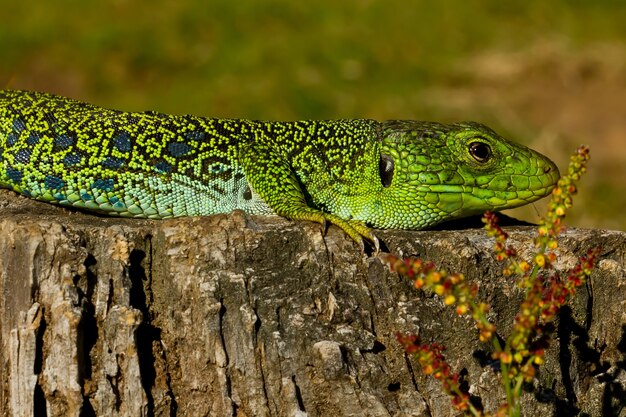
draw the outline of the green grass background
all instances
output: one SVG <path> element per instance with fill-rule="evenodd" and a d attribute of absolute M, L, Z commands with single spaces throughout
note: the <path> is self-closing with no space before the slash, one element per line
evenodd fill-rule
<path fill-rule="evenodd" d="M 550 155 L 562 168 L 579 141 L 590 144 L 593 156 L 599 147 L 599 163 L 592 163 L 569 224 L 625 229 L 626 153 L 619 144 L 626 144 L 626 112 L 620 88 L 626 84 L 626 65 L 621 54 L 626 38 L 626 1 L 551 0 L 501 1 L 494 0 L 388 1 L 363 0 L 302 2 L 241 0 L 235 1 L 138 1 L 122 0 L 91 2 L 72 0 L 52 1 L 4 2 L 0 16 L 0 85 L 4 87 L 43 90 L 125 110 L 153 110 L 211 116 L 268 119 L 347 118 L 463 120 L 474 119 L 488 124 L 502 133 Z M 590 85 L 614 98 L 603 103 L 604 93 L 588 92 L 598 101 L 570 109 Z M 561 123 L 552 123 L 550 113 L 559 107 Z M 536 220 L 536 211 L 533 207 L 520 215 Z M 582 128 L 571 128 L 582 120 L 589 120 Z M 573 88 L 567 72 L 575 73 Z M 605 120 L 603 111 L 613 115 Z"/>

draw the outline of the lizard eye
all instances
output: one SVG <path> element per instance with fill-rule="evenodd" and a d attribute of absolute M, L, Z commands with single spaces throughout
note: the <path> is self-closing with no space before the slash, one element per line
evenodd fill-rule
<path fill-rule="evenodd" d="M 492 151 L 489 145 L 485 143 L 476 141 L 470 143 L 468 149 L 471 156 L 478 162 L 483 163 L 489 161 L 492 155 Z"/>
<path fill-rule="evenodd" d="M 382 154 L 379 163 L 379 173 L 383 187 L 387 188 L 391 185 L 394 173 L 394 162 L 392 158 L 388 155 Z"/>

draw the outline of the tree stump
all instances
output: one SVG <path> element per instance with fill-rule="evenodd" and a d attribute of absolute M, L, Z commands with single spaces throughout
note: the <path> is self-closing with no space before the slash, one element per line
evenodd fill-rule
<path fill-rule="evenodd" d="M 479 342 L 471 318 L 459 317 L 436 296 L 414 289 L 411 282 L 388 271 L 380 256 L 365 256 L 341 230 L 331 227 L 325 237 L 319 225 L 273 217 L 248 216 L 237 212 L 227 215 L 157 221 L 96 217 L 35 202 L 0 190 L 0 415 L 29 416 L 443 416 L 456 415 L 437 381 L 422 374 L 416 362 L 398 345 L 395 334 L 410 332 L 446 346 L 445 356 L 486 410 L 494 411 L 505 397 L 489 358 L 489 346 Z M 617 415 L 626 406 L 626 232 L 572 229 L 560 236 L 557 268 L 567 270 L 591 247 L 602 246 L 601 260 L 588 283 L 560 313 L 555 338 L 534 383 L 524 393 L 524 415 L 571 415 L 580 411 L 592 416 Z M 492 317 L 500 335 L 507 337 L 522 296 L 512 279 L 503 277 L 491 249 L 493 243 L 480 228 L 454 231 L 377 232 L 392 254 L 420 256 L 479 284 L 479 296 L 492 306 Z M 521 255 L 531 254 L 534 227 L 509 227 L 507 231 Z"/>

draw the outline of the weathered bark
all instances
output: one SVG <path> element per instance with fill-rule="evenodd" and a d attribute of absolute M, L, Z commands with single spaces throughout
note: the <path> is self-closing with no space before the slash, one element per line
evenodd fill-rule
<path fill-rule="evenodd" d="M 442 416 L 455 415 L 438 382 L 422 375 L 414 361 L 406 355 L 395 340 L 396 332 L 415 332 L 425 339 L 446 345 L 449 362 L 457 370 L 463 370 L 472 393 L 481 397 L 486 410 L 495 410 L 504 397 L 495 371 L 488 365 L 488 347 L 479 343 L 471 319 L 458 317 L 436 297 L 415 290 L 409 282 L 388 271 L 379 257 L 365 257 L 343 233 L 332 226 L 324 238 L 319 225 L 270 217 L 250 217 L 237 213 L 200 218 L 160 221 L 114 219 L 72 213 L 0 191 L 0 415 L 102 416 L 107 415 L 322 416 Z M 567 269 L 590 247 L 602 246 L 602 259 L 589 282 L 560 314 L 555 340 L 535 383 L 525 394 L 525 415 L 569 415 L 578 410 L 593 416 L 616 415 L 626 405 L 626 279 L 625 274 L 626 232 L 572 229 L 561 236 L 558 267 Z M 492 242 L 479 230 L 378 233 L 392 254 L 417 255 L 459 272 L 480 285 L 479 295 L 493 306 L 492 316 L 502 336 L 509 333 L 521 293 L 510 279 L 502 278 L 491 250 Z M 533 227 L 510 227 L 511 242 L 524 254 L 532 250 Z"/>

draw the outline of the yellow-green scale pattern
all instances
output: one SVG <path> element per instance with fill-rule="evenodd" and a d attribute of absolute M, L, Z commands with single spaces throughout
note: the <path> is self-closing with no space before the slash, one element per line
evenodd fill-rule
<path fill-rule="evenodd" d="M 558 179 L 558 170 L 549 159 L 529 149 L 505 140 L 486 127 L 477 123 L 439 124 L 430 122 L 354 120 L 277 122 L 168 115 L 152 112 L 125 112 L 107 109 L 51 94 L 20 91 L 1 91 L 0 96 L 0 187 L 12 189 L 31 198 L 92 211 L 130 217 L 162 218 L 218 214 L 240 209 L 252 214 L 277 214 L 292 218 L 335 223 L 356 239 L 375 239 L 366 225 L 385 228 L 419 229 L 453 218 L 530 203 L 548 194 Z"/>

